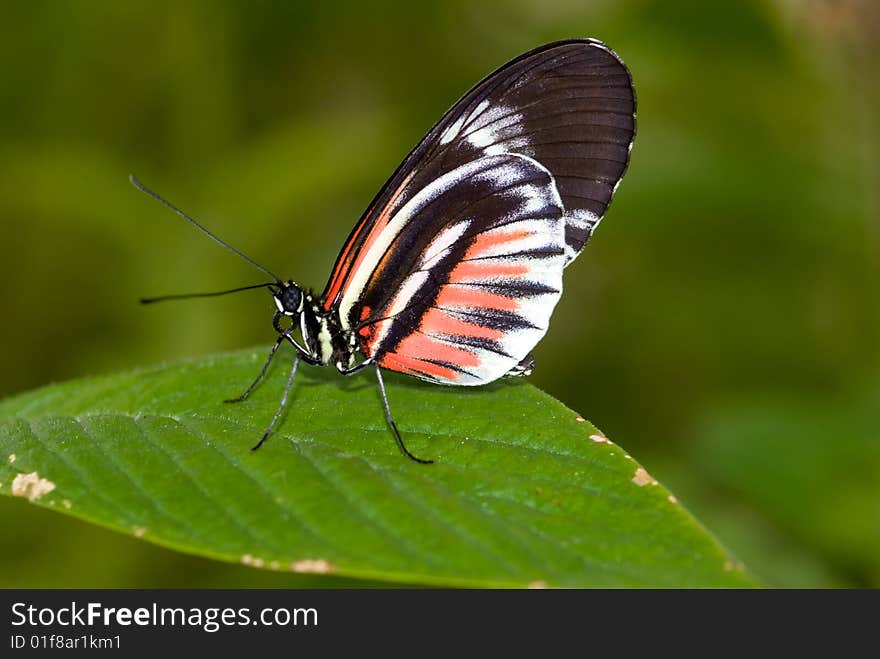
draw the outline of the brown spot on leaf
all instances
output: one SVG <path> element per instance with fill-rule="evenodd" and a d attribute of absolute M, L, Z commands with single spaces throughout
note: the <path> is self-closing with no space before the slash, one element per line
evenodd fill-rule
<path fill-rule="evenodd" d="M 734 570 L 734 566 L 733 562 L 729 561 L 726 561 L 724 564 L 723 568 L 725 572 L 729 572 Z"/>
<path fill-rule="evenodd" d="M 67 499 L 63 499 L 61 503 L 64 508 L 69 510 L 70 508 L 71 510 L 72 505 L 71 501 Z"/>
<path fill-rule="evenodd" d="M 543 488 L 539 487 L 535 487 L 535 494 L 540 496 L 543 492 Z"/>
<path fill-rule="evenodd" d="M 536 580 L 529 583 L 528 586 L 529 589 L 545 589 L 549 587 L 546 582 L 542 580 Z"/>
<path fill-rule="evenodd" d="M 10 464 L 15 462 L 16 458 L 16 455 L 14 454 L 10 454 L 8 457 L 8 461 Z"/>
<path fill-rule="evenodd" d="M 324 574 L 332 573 L 336 569 L 330 562 L 323 559 L 304 559 L 290 563 L 290 569 L 295 572 L 301 573 Z"/>
<path fill-rule="evenodd" d="M 40 478 L 36 471 L 28 474 L 19 474 L 13 479 L 11 492 L 13 496 L 20 496 L 25 497 L 32 502 L 55 489 L 56 484 L 44 478 Z"/>
<path fill-rule="evenodd" d="M 575 420 L 578 422 L 584 422 L 586 421 L 585 418 L 579 415 L 577 415 Z"/>
<path fill-rule="evenodd" d="M 633 477 L 631 480 L 637 485 L 641 487 L 647 484 L 656 484 L 657 482 L 643 467 L 637 468 Z"/>
<path fill-rule="evenodd" d="M 136 527 L 133 532 L 133 534 L 136 538 L 140 538 L 143 537 L 146 532 L 147 529 L 143 527 Z"/>
<path fill-rule="evenodd" d="M 610 443 L 610 441 L 602 434 L 592 434 L 594 435 L 590 435 L 590 439 L 597 443 Z"/>
<path fill-rule="evenodd" d="M 675 504 L 677 503 L 677 499 L 674 495 L 670 494 L 667 498 L 668 498 L 669 502 Z"/>

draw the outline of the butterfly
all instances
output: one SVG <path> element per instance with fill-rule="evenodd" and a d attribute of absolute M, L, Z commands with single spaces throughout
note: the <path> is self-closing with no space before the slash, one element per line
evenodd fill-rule
<path fill-rule="evenodd" d="M 563 272 L 583 250 L 604 215 L 627 168 L 635 134 L 636 100 L 631 75 L 621 59 L 605 44 L 592 38 L 552 42 L 520 55 L 483 79 L 450 108 L 408 155 L 376 195 L 345 241 L 321 295 L 274 274 L 131 177 L 133 184 L 171 209 L 198 229 L 272 278 L 271 282 L 224 291 L 148 298 L 144 302 L 214 295 L 266 287 L 275 301 L 273 324 L 278 336 L 258 376 L 243 394 L 226 402 L 244 402 L 261 382 L 280 346 L 288 342 L 296 352 L 278 409 L 254 450 L 266 441 L 286 407 L 299 363 L 330 365 L 346 376 L 371 367 L 375 372 L 387 421 L 402 452 L 417 463 L 433 462 L 416 457 L 406 447 L 392 415 L 382 375 L 383 368 L 442 385 L 480 386 L 506 376 L 528 376 L 535 363 L 530 353 L 547 331 L 551 315 L 562 294 Z"/>

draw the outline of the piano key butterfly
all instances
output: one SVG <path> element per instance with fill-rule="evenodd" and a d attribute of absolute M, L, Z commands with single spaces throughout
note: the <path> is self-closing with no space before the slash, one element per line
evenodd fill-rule
<path fill-rule="evenodd" d="M 242 402 L 259 385 L 280 345 L 290 343 L 296 352 L 279 407 L 254 451 L 266 441 L 286 406 L 299 362 L 332 366 L 346 376 L 371 366 L 375 371 L 388 423 L 402 452 L 416 462 L 429 463 L 408 451 L 392 417 L 382 376 L 383 368 L 439 384 L 471 386 L 486 384 L 504 376 L 529 375 L 534 363 L 531 352 L 547 331 L 554 307 L 561 297 L 563 273 L 588 242 L 607 209 L 627 167 L 635 133 L 636 100 L 631 75 L 621 59 L 608 47 L 595 39 L 571 39 L 544 45 L 517 57 L 482 80 L 445 113 L 381 188 L 346 240 L 323 292 L 319 295 L 277 275 L 227 243 L 132 177 L 132 183 L 273 279 L 269 282 L 220 292 L 165 296 L 141 300 L 145 302 L 214 295 L 267 287 L 275 303 L 273 324 L 278 336 L 258 376 L 243 394 L 226 402 Z"/>

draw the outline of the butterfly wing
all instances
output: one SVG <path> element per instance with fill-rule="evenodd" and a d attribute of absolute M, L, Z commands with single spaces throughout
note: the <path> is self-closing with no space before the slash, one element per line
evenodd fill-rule
<path fill-rule="evenodd" d="M 591 39 L 575 39 L 544 45 L 513 60 L 482 80 L 450 109 L 412 151 L 378 193 L 350 235 L 337 260 L 323 295 L 325 310 L 338 305 L 341 297 L 349 284 L 364 246 L 383 230 L 390 216 L 420 189 L 444 173 L 480 156 L 514 152 L 537 160 L 552 173 L 565 208 L 567 264 L 578 255 L 603 216 L 626 169 L 635 132 L 635 94 L 629 72 L 617 55 L 602 43 Z"/>
<path fill-rule="evenodd" d="M 518 153 L 536 159 L 552 173 L 565 208 L 567 264 L 575 259 L 602 218 L 626 169 L 635 133 L 635 95 L 630 75 L 622 61 L 605 45 L 593 40 L 576 40 L 551 44 L 518 58 L 487 78 L 459 102 L 460 107 L 439 135 L 439 141 L 429 149 L 426 158 L 429 162 L 436 158 L 447 162 L 470 158 L 477 154 Z"/>
<path fill-rule="evenodd" d="M 370 205 L 344 245 L 322 297 L 324 310 L 337 312 L 344 329 L 358 330 L 364 351 L 385 367 L 437 381 L 460 384 L 479 384 L 493 380 L 517 364 L 542 337 L 561 290 L 561 271 L 579 254 L 605 212 L 627 166 L 635 128 L 635 97 L 629 72 L 617 56 L 601 43 L 590 39 L 556 42 L 522 55 L 481 81 L 449 110 L 401 164 Z"/>
<path fill-rule="evenodd" d="M 394 215 L 381 241 L 370 246 L 366 261 L 378 261 L 355 306 L 360 318 L 356 328 L 364 354 L 386 368 L 444 384 L 477 385 L 497 379 L 516 366 L 546 332 L 552 311 L 561 294 L 565 259 L 563 207 L 549 172 L 534 160 L 515 154 L 480 157 L 448 172 L 421 190 Z"/>

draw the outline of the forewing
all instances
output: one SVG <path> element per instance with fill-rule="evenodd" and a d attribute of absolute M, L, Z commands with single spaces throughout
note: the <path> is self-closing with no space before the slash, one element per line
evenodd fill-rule
<path fill-rule="evenodd" d="M 635 95 L 630 75 L 622 61 L 603 44 L 590 40 L 560 43 L 526 55 L 495 73 L 471 92 L 458 118 L 440 133 L 439 142 L 427 153 L 427 163 L 439 157 L 441 161 L 451 162 L 472 157 L 475 151 L 482 154 L 517 153 L 534 158 L 551 172 L 563 203 L 566 223 L 566 253 L 568 264 L 580 253 L 606 211 L 627 167 L 635 132 Z"/>
<path fill-rule="evenodd" d="M 495 380 L 516 366 L 543 336 L 562 289 L 562 273 L 565 263 L 565 227 L 561 201 L 548 171 L 535 161 L 521 155 L 505 154 L 480 158 L 457 167 L 422 189 L 390 218 L 382 241 L 369 245 L 363 262 L 373 268 L 367 282 L 354 281 L 360 292 L 356 297 L 343 296 L 340 308 L 347 325 L 355 330 L 365 355 L 386 368 L 444 384 L 477 385 Z"/>
<path fill-rule="evenodd" d="M 635 132 L 635 96 L 629 72 L 621 60 L 607 46 L 589 38 L 552 43 L 515 58 L 480 82 L 449 110 L 401 164 L 376 197 L 353 230 L 339 256 L 322 298 L 327 311 L 338 305 L 345 291 L 356 281 L 363 281 L 363 253 L 386 231 L 390 218 L 431 182 L 478 158 L 505 153 L 519 154 L 537 161 L 551 174 L 564 209 L 566 265 L 579 254 L 603 216 L 626 169 Z"/>

